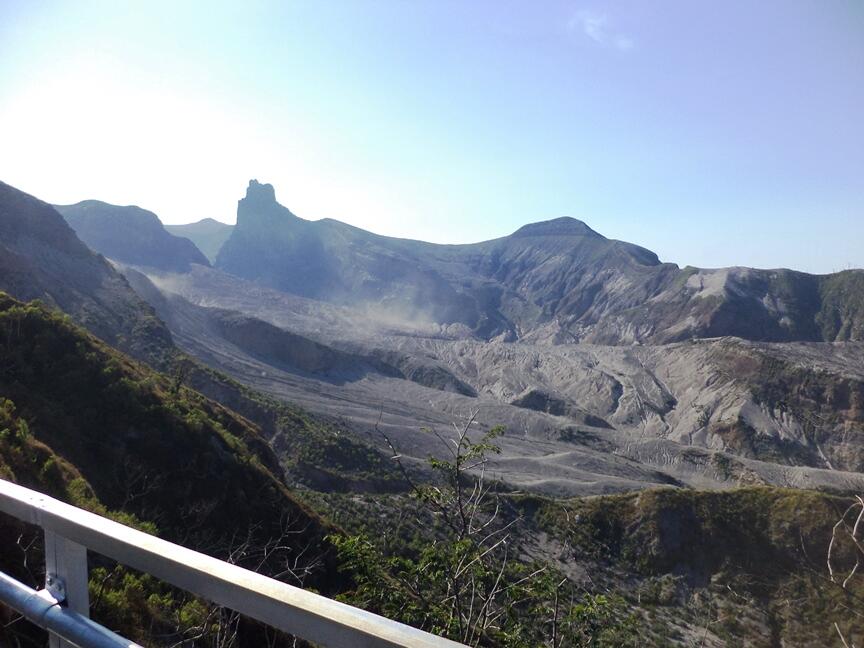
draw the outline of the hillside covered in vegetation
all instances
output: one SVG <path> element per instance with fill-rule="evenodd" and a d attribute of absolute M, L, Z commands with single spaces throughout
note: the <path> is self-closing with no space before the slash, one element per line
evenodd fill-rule
<path fill-rule="evenodd" d="M 340 436 L 337 423 L 326 424 L 238 385 L 191 362 L 171 375 L 162 375 L 106 346 L 56 312 L 0 294 L 0 476 L 182 544 L 265 571 L 403 621 L 462 639 L 446 604 L 446 567 L 480 549 L 469 533 L 457 538 L 443 505 L 457 491 L 448 462 L 434 461 L 420 488 L 383 456 Z M 471 645 L 504 646 L 571 645 L 839 645 L 834 623 L 857 642 L 864 631 L 859 605 L 864 594 L 856 580 L 846 590 L 828 580 L 824 557 L 833 527 L 849 498 L 807 491 L 757 488 L 710 492 L 671 489 L 605 497 L 558 500 L 508 493 L 494 486 L 477 508 L 508 541 L 482 556 L 506 560 L 487 564 L 471 577 L 488 586 L 498 572 L 514 590 L 502 600 L 509 619 L 476 634 Z M 257 645 L 264 630 L 194 598 L 91 555 L 93 617 L 146 645 L 207 645 L 226 623 L 239 628 L 235 646 Z M 4 517 L 0 522 L 0 543 L 14 549 L 0 555 L 0 569 L 36 586 L 42 577 L 39 532 Z M 264 425 L 256 424 L 184 385 L 201 381 L 211 389 L 222 383 L 225 396 Z M 3 631 L 14 641 L 40 640 L 31 627 L 14 623 Z M 841 546 L 836 553 L 841 564 L 854 562 L 854 547 Z M 496 448 L 491 444 L 470 445 L 478 460 Z M 281 464 L 261 432 L 281 451 Z M 457 478 L 470 485 L 473 479 L 467 472 Z M 369 489 L 393 494 L 356 494 Z"/>
<path fill-rule="evenodd" d="M 338 592 L 344 579 L 336 570 L 334 556 L 325 537 L 334 529 L 295 498 L 286 487 L 278 461 L 254 424 L 191 390 L 109 348 L 61 316 L 35 303 L 25 304 L 0 295 L 0 476 L 223 559 L 242 553 L 249 566 L 259 567 L 261 548 L 276 541 L 285 546 L 260 565 L 264 570 L 286 573 L 285 565 L 294 565 L 293 582 L 328 592 Z M 116 596 L 94 596 L 94 616 L 147 645 L 153 643 L 152 633 L 180 635 L 202 621 L 204 612 L 199 603 L 175 599 L 149 580 L 98 562 L 94 572 Z M 0 557 L 0 570 L 34 581 L 34 574 L 22 573 L 23 553 L 4 550 Z M 20 525 L 2 519 L 3 547 L 19 547 Z M 41 559 L 31 557 L 30 564 L 41 564 Z M 294 564 L 300 554 L 309 556 Z"/>

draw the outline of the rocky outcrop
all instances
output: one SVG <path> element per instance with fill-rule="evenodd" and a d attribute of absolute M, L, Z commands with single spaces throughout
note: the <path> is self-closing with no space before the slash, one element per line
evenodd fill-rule
<path fill-rule="evenodd" d="M 576 422 L 588 426 L 606 428 L 611 427 L 607 421 L 600 417 L 585 411 L 563 397 L 552 395 L 540 389 L 528 388 L 516 398 L 510 401 L 511 405 L 536 411 L 572 419 Z"/>

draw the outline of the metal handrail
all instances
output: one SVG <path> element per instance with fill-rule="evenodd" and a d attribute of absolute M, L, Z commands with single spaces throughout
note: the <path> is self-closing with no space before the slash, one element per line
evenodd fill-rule
<path fill-rule="evenodd" d="M 37 625 L 77 646 L 89 648 L 142 648 L 92 621 L 88 617 L 62 606 L 44 590 L 37 591 L 30 588 L 0 571 L 0 600 Z"/>
<path fill-rule="evenodd" d="M 303 639 L 331 648 L 457 648 L 463 645 L 281 582 L 150 535 L 5 480 L 0 480 L 0 510 L 21 520 L 42 527 L 46 533 L 46 569 L 49 578 L 61 585 L 69 607 L 86 616 L 86 548 L 151 575 L 177 587 Z M 102 644 L 75 643 L 75 639 L 49 628 L 64 639 L 83 648 Z M 14 608 L 13 602 L 3 599 L 0 590 L 0 601 Z M 48 540 L 55 549 L 48 555 Z M 84 562 L 82 577 L 81 555 Z"/>

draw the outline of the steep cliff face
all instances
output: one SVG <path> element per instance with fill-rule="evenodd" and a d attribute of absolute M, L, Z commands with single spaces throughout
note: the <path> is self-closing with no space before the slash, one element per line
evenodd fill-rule
<path fill-rule="evenodd" d="M 155 315 L 153 309 L 136 295 L 125 280 L 105 259 L 94 253 L 83 244 L 57 211 L 49 205 L 8 185 L 0 183 L 0 289 L 21 300 L 39 299 L 62 310 L 103 340 L 137 357 L 159 364 L 165 361 L 173 349 L 170 333 Z"/>
<path fill-rule="evenodd" d="M 336 279 L 338 272 L 335 262 L 328 254 L 314 224 L 299 218 L 275 201 L 273 186 L 252 181 L 244 198 L 238 202 L 237 224 L 217 256 L 217 265 L 228 272 L 306 296 L 321 296 L 325 293 L 332 293 L 340 288 Z"/>
<path fill-rule="evenodd" d="M 173 235 L 166 231 L 158 217 L 153 213 L 135 206 L 116 206 L 94 200 L 89 200 L 70 205 L 56 207 L 83 242 L 95 251 L 123 263 L 153 267 L 158 269 L 181 272 L 188 270 L 191 264 L 209 265 L 209 261 L 193 242 L 188 239 Z"/>
<path fill-rule="evenodd" d="M 848 270 L 838 273 L 819 277 L 820 308 L 815 318 L 823 339 L 830 341 L 839 341 L 864 340 L 864 270 Z"/>
<path fill-rule="evenodd" d="M 824 466 L 836 470 L 864 472 L 864 371 L 864 346 L 855 343 L 846 345 L 802 344 L 751 348 L 738 344 L 730 346 L 720 359 L 720 366 L 748 389 L 752 402 L 741 409 L 739 417 L 726 426 L 718 426 L 716 432 L 735 453 L 781 462 L 785 460 L 798 465 Z"/>

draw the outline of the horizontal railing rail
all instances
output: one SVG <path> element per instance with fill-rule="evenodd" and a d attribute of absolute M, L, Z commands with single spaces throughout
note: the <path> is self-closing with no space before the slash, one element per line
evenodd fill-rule
<path fill-rule="evenodd" d="M 50 627 L 21 609 L 21 590 L 15 598 L 6 590 L 20 584 L 7 577 L 2 583 L 12 582 L 9 588 L 0 587 L 0 601 L 51 631 L 52 646 L 76 645 L 85 648 L 120 644 L 80 643 L 80 638 L 67 633 L 69 621 L 86 619 L 88 614 L 86 553 L 87 549 L 154 576 L 163 581 L 297 637 L 330 648 L 455 648 L 463 645 L 290 585 L 161 539 L 4 480 L 0 480 L 0 511 L 44 529 L 46 540 L 46 588 L 37 593 L 44 599 L 65 602 L 60 611 L 67 612 L 61 624 Z M 122 646 L 135 646 L 127 641 Z"/>
<path fill-rule="evenodd" d="M 49 631 L 56 637 L 61 637 L 74 645 L 89 648 L 142 648 L 97 624 L 87 617 L 59 604 L 46 590 L 37 591 L 0 572 L 0 601 L 19 612 L 26 618 Z"/>

